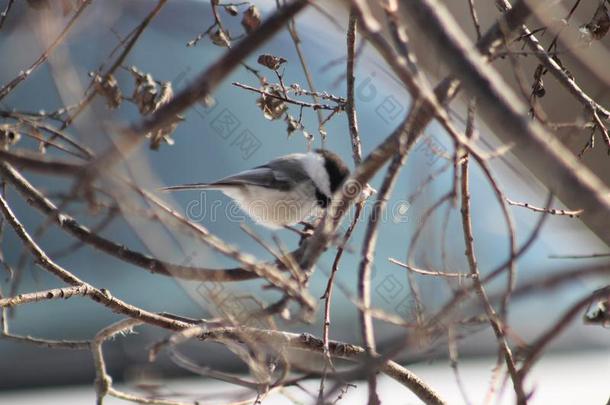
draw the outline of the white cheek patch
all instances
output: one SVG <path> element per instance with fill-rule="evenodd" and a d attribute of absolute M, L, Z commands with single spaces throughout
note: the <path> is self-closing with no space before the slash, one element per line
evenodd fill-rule
<path fill-rule="evenodd" d="M 332 196 L 329 177 L 324 165 L 325 161 L 323 157 L 316 153 L 307 153 L 302 160 L 303 166 L 308 175 L 310 176 L 316 186 L 328 197 Z"/>

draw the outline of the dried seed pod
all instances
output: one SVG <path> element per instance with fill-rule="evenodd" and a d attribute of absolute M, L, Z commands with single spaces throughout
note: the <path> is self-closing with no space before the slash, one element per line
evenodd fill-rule
<path fill-rule="evenodd" d="M 145 74 L 139 70 L 136 66 L 132 66 L 129 68 L 129 72 L 133 75 L 135 80 L 136 80 L 136 84 L 137 84 L 145 78 Z"/>
<path fill-rule="evenodd" d="M 122 100 L 122 93 L 118 85 L 118 82 L 114 76 L 110 75 L 105 78 L 100 75 L 96 72 L 91 72 L 90 75 L 93 79 L 93 84 L 97 92 L 99 92 L 106 100 L 106 105 L 111 109 L 115 109 L 121 104 Z"/>
<path fill-rule="evenodd" d="M 257 28 L 258 28 L 261 23 L 261 14 L 256 6 L 252 5 L 244 12 L 241 23 L 247 33 L 251 33 Z"/>
<path fill-rule="evenodd" d="M 154 109 L 155 111 L 162 106 L 168 103 L 173 97 L 173 92 L 172 85 L 170 81 L 167 81 L 162 84 L 160 93 L 159 94 L 155 103 L 155 107 Z"/>
<path fill-rule="evenodd" d="M 275 120 L 281 118 L 288 108 L 286 104 L 282 100 L 271 96 L 264 93 L 257 101 L 257 105 L 261 110 L 265 118 L 269 120 Z M 272 90 L 268 93 L 275 95 L 280 96 L 280 93 L 276 90 Z"/>
<path fill-rule="evenodd" d="M 135 79 L 135 87 L 133 96 L 133 100 L 142 115 L 147 115 L 156 111 L 164 105 L 170 102 L 173 97 L 173 90 L 171 82 L 163 82 L 160 87 L 150 74 L 145 74 L 141 72 L 133 66 L 130 70 Z M 174 141 L 171 137 L 172 134 L 183 119 L 181 115 L 176 115 L 171 122 L 162 128 L 148 133 L 145 136 L 150 139 L 150 148 L 156 150 L 160 147 L 161 143 L 165 143 L 169 145 L 173 145 Z"/>
<path fill-rule="evenodd" d="M 229 14 L 232 16 L 236 16 L 240 13 L 239 12 L 236 6 L 232 5 L 228 6 L 224 6 L 224 10 Z"/>
<path fill-rule="evenodd" d="M 153 133 L 147 133 L 146 137 L 150 139 L 150 143 L 149 145 L 150 149 L 154 150 L 158 150 L 162 142 L 166 143 L 171 146 L 175 144 L 175 142 L 171 135 L 176 128 L 178 124 L 172 124 L 172 125 L 157 131 Z"/>
<path fill-rule="evenodd" d="M 310 133 L 304 129 L 303 128 L 302 133 L 306 141 L 311 142 L 314 140 L 314 136 Z"/>
<path fill-rule="evenodd" d="M 289 136 L 296 130 L 300 128 L 301 128 L 301 124 L 291 115 L 287 113 L 286 119 L 285 117 L 287 124 L 287 132 Z"/>
<path fill-rule="evenodd" d="M 141 114 L 146 115 L 155 110 L 157 97 L 157 85 L 150 73 L 136 78 L 136 85 L 132 97 Z"/>
<path fill-rule="evenodd" d="M 276 56 L 269 54 L 263 54 L 258 57 L 258 58 L 257 62 L 262 65 L 270 69 L 275 71 L 279 69 L 280 68 L 282 64 L 286 62 L 286 59 Z"/>
<path fill-rule="evenodd" d="M 183 119 L 181 115 L 176 115 L 171 123 L 155 132 L 147 135 L 151 138 L 150 149 L 157 150 L 162 142 L 163 142 L 169 145 L 174 145 L 175 141 L 171 137 L 178 125 Z M 163 83 L 155 103 L 155 111 L 172 100 L 173 96 L 173 91 L 171 82 L 168 81 Z"/>
<path fill-rule="evenodd" d="M 546 92 L 544 85 L 544 83 L 542 79 L 541 79 L 537 81 L 532 85 L 532 91 L 534 96 L 538 98 L 541 98 L 545 96 Z"/>
<path fill-rule="evenodd" d="M 326 129 L 322 126 L 320 126 L 318 130 L 319 134 L 322 136 L 323 140 L 324 138 L 325 140 L 328 135 L 328 133 Z"/>
<path fill-rule="evenodd" d="M 175 144 L 174 140 L 171 136 L 178 126 L 180 122 L 185 119 L 180 115 L 175 115 L 173 122 L 162 128 L 158 130 L 151 133 L 146 134 L 146 138 L 150 138 L 150 149 L 154 150 L 158 150 L 162 142 L 171 146 Z"/>
<path fill-rule="evenodd" d="M 230 47 L 230 40 L 228 36 L 223 30 L 219 29 L 217 29 L 214 33 L 210 35 L 210 38 L 213 43 L 218 46 L 225 47 Z"/>
<path fill-rule="evenodd" d="M 547 72 L 543 65 L 538 65 L 535 71 L 534 76 L 534 82 L 532 85 L 532 94 L 536 97 L 540 98 L 545 96 L 546 92 L 543 81 L 542 76 Z"/>

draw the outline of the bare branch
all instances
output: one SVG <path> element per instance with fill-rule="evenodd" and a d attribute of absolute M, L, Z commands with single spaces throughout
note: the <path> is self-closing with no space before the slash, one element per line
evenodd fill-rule
<path fill-rule="evenodd" d="M 24 71 L 21 71 L 20 74 L 0 89 L 0 100 L 4 99 L 9 94 L 21 83 L 27 79 L 36 69 L 46 62 L 48 58 L 53 52 L 65 39 L 83 12 L 92 2 L 92 0 L 85 0 L 81 2 L 79 7 L 65 27 L 56 38 L 40 56 L 37 60 Z"/>
<path fill-rule="evenodd" d="M 539 125 L 527 119 L 526 110 L 496 71 L 482 63 L 481 57 L 468 49 L 468 40 L 445 8 L 435 0 L 424 0 L 420 2 L 405 2 L 403 16 L 412 26 L 428 33 L 429 43 L 443 55 L 443 59 L 453 70 L 471 94 L 476 97 L 480 104 L 480 110 L 485 120 L 503 140 L 515 143 L 514 151 L 541 180 L 545 182 L 561 200 L 569 206 L 583 208 L 582 220 L 603 240 L 610 244 L 610 223 L 608 223 L 610 208 L 610 193 L 605 185 L 589 170 L 585 167 L 551 134 Z"/>
<path fill-rule="evenodd" d="M 246 280 L 259 277 L 254 273 L 240 268 L 228 269 L 210 269 L 178 265 L 162 261 L 142 253 L 131 250 L 122 245 L 91 232 L 88 228 L 80 224 L 73 218 L 67 214 L 58 210 L 56 206 L 13 168 L 6 164 L 0 164 L 0 173 L 11 183 L 27 202 L 50 218 L 62 229 L 83 242 L 112 256 L 148 270 L 153 273 L 190 280 L 211 281 L 235 281 Z"/>
<path fill-rule="evenodd" d="M 362 161 L 362 150 L 358 128 L 354 93 L 355 77 L 354 72 L 355 62 L 355 50 L 357 18 L 353 8 L 350 11 L 347 32 L 347 61 L 346 74 L 347 96 L 347 102 L 345 105 L 345 110 L 347 114 L 349 127 L 354 164 L 357 165 Z"/>
<path fill-rule="evenodd" d="M 144 139 L 145 134 L 173 123 L 174 117 L 198 101 L 211 94 L 221 81 L 251 53 L 259 46 L 280 30 L 288 20 L 292 18 L 307 6 L 308 2 L 304 0 L 295 0 L 281 8 L 258 28 L 235 46 L 228 50 L 224 56 L 203 72 L 191 84 L 181 91 L 169 102 L 140 122 L 134 123 L 128 128 L 122 130 L 122 135 L 119 142 L 101 155 L 88 167 L 86 177 L 90 178 L 98 174 L 101 168 L 106 168 L 112 165 L 121 157 L 130 154 Z"/>
<path fill-rule="evenodd" d="M 548 210 L 544 208 L 537 207 L 525 202 L 519 202 L 511 200 L 506 197 L 506 202 L 511 205 L 526 208 L 532 211 L 542 213 L 547 213 L 553 215 L 568 216 L 572 218 L 577 218 L 584 210 L 573 210 L 555 209 L 553 208 Z"/>

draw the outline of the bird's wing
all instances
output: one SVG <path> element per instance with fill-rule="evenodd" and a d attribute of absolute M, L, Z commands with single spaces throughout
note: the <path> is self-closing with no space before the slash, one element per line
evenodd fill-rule
<path fill-rule="evenodd" d="M 230 187 L 236 187 L 250 185 L 287 191 L 293 189 L 299 184 L 306 181 L 311 181 L 305 170 L 298 159 L 303 154 L 294 154 L 278 158 L 271 161 L 264 165 L 260 166 L 223 178 L 211 183 L 196 183 L 173 186 L 162 189 L 168 191 L 223 188 Z"/>

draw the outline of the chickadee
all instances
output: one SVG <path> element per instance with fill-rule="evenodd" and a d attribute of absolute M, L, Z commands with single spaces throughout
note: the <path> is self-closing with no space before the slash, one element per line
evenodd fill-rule
<path fill-rule="evenodd" d="M 211 183 L 198 183 L 173 186 L 164 188 L 165 191 L 212 189 L 221 191 L 226 195 L 236 201 L 240 208 L 258 223 L 270 228 L 278 228 L 296 224 L 315 214 L 329 205 L 332 196 L 341 186 L 349 174 L 349 170 L 339 156 L 331 151 L 318 149 L 313 152 L 291 154 L 276 158 L 263 165 L 221 179 Z"/>

